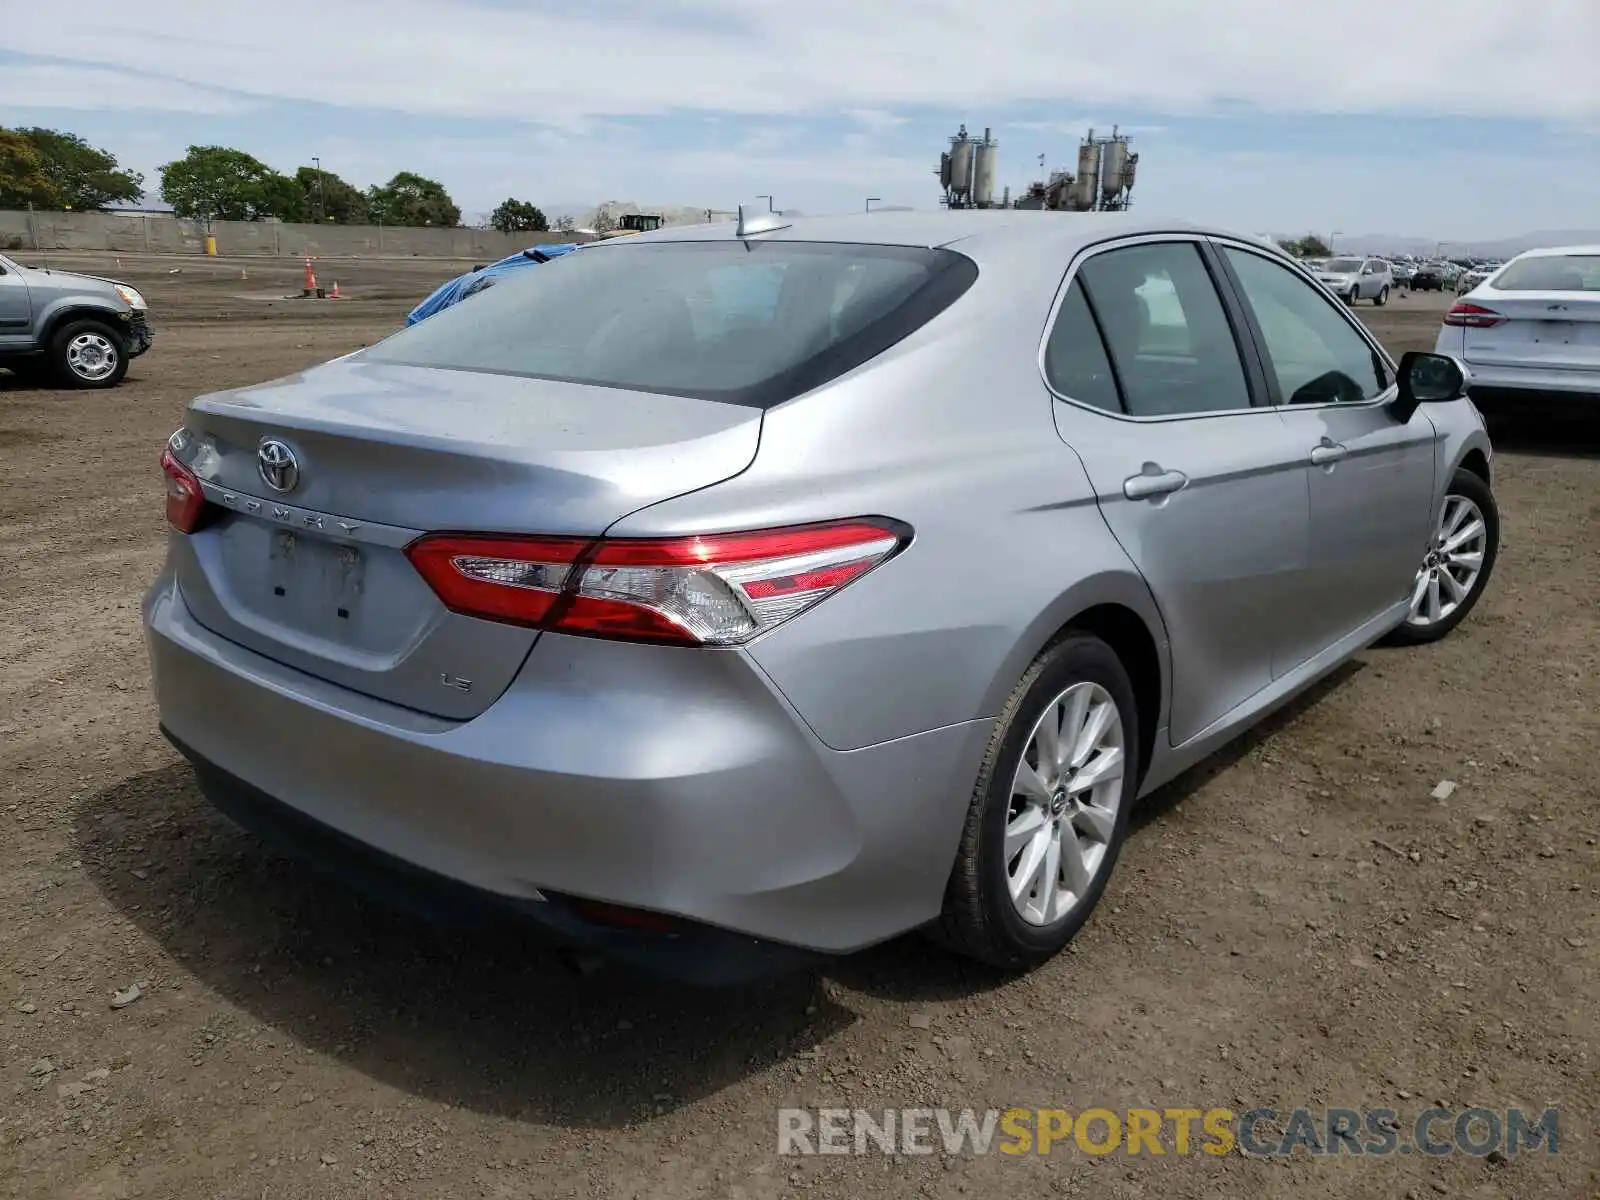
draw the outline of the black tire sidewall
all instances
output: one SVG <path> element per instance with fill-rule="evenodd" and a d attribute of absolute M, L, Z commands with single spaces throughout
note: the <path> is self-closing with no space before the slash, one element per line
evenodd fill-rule
<path fill-rule="evenodd" d="M 56 331 L 51 340 L 48 355 L 51 365 L 59 381 L 67 387 L 78 389 L 104 389 L 115 387 L 125 376 L 130 362 L 126 338 L 109 323 L 93 319 L 77 319 L 69 321 Z M 76 374 L 67 363 L 67 346 L 73 338 L 86 331 L 104 335 L 116 348 L 118 360 L 112 372 L 101 380 L 86 380 Z"/>
<path fill-rule="evenodd" d="M 984 781 L 984 803 L 977 849 L 981 902 L 988 915 L 990 928 L 1024 960 L 1043 961 L 1066 945 L 1096 907 L 1118 860 L 1138 787 L 1140 747 L 1137 709 L 1131 681 L 1114 651 L 1100 639 L 1080 634 L 1066 639 L 1044 655 L 1011 718 L 989 776 Z M 1123 721 L 1125 764 L 1122 796 L 1112 840 L 1089 891 L 1059 925 L 1043 928 L 1028 924 L 1016 910 L 1009 895 L 1007 870 L 1003 848 L 1014 773 L 1034 725 L 1047 702 L 1074 683 L 1091 681 L 1106 689 L 1116 704 Z"/>

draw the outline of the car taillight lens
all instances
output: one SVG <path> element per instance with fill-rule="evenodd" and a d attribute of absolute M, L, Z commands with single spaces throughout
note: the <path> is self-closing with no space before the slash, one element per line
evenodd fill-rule
<path fill-rule="evenodd" d="M 463 614 L 577 634 L 688 645 L 727 646 L 740 644 L 803 612 L 886 561 L 907 543 L 907 532 L 896 523 L 868 518 L 781 529 L 664 539 L 519 538 L 445 534 L 424 536 L 406 549 L 409 558 L 447 607 Z"/>
<path fill-rule="evenodd" d="M 164 449 L 160 460 L 166 483 L 166 518 L 173 528 L 185 534 L 192 533 L 200 524 L 208 504 L 198 479 L 173 453 L 170 447 Z"/>
<path fill-rule="evenodd" d="M 1504 322 L 1506 318 L 1494 310 L 1471 303 L 1456 303 L 1446 314 L 1443 319 L 1444 325 L 1472 328 L 1491 328 Z"/>

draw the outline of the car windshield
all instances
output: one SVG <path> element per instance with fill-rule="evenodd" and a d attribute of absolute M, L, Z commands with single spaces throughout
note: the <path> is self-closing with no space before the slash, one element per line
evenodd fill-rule
<path fill-rule="evenodd" d="M 1516 261 L 1504 268 L 1492 285 L 1500 291 L 1559 291 L 1600 292 L 1600 255 L 1559 255 L 1532 257 Z"/>
<path fill-rule="evenodd" d="M 1362 266 L 1363 260 L 1351 258 L 1336 258 L 1328 261 L 1322 269 L 1330 273 L 1343 274 L 1351 274 L 1359 272 Z"/>
<path fill-rule="evenodd" d="M 960 296 L 978 275 L 973 261 L 953 251 L 901 246 L 732 241 L 600 243 L 532 270 L 505 275 L 470 303 L 446 309 L 357 355 L 367 361 L 505 374 L 680 395 L 766 407 L 812 389 L 874 357 L 930 320 Z"/>

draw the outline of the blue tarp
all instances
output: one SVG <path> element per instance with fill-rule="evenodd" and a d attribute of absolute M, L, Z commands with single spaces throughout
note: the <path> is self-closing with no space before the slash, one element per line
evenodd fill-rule
<path fill-rule="evenodd" d="M 490 281 L 504 274 L 541 263 L 579 248 L 581 243 L 564 244 L 543 244 L 527 248 L 478 270 L 466 273 L 443 284 L 411 311 L 405 324 L 413 325 L 484 287 L 493 285 Z"/>

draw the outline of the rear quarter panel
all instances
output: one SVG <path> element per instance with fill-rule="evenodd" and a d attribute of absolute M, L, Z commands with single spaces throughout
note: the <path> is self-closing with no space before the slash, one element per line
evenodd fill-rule
<path fill-rule="evenodd" d="M 996 714 L 1039 649 L 1075 614 L 1100 603 L 1120 603 L 1142 616 L 1159 647 L 1161 627 L 1144 583 L 1105 525 L 1079 457 L 1058 436 L 1036 361 L 1038 341 L 1063 265 L 986 272 L 964 299 L 917 334 L 846 378 L 766 413 L 757 458 L 745 473 L 713 488 L 643 509 L 612 527 L 613 535 L 662 535 L 764 527 L 860 515 L 892 516 L 914 527 L 914 539 L 897 558 L 751 645 L 750 652 L 826 745 L 844 751 Z"/>

